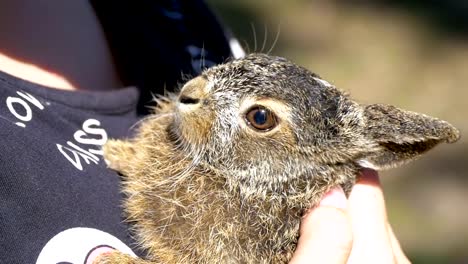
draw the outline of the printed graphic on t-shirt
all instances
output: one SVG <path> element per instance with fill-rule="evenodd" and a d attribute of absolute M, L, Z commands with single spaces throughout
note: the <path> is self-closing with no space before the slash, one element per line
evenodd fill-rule
<path fill-rule="evenodd" d="M 104 145 L 108 138 L 107 133 L 101 126 L 101 121 L 94 119 L 86 119 L 82 125 L 82 129 L 78 130 L 72 135 L 69 136 L 73 138 L 65 143 L 56 143 L 56 146 L 59 152 L 77 169 L 81 171 L 83 170 L 83 163 L 90 164 L 92 163 L 97 164 L 99 163 L 103 154 L 101 148 Z M 7 97 L 5 102 L 8 109 L 12 115 L 14 119 L 3 117 L 3 119 L 7 120 L 23 128 L 27 128 L 27 125 L 33 118 L 35 111 L 42 111 L 47 106 L 51 104 L 47 102 L 43 103 L 29 93 L 17 90 L 16 95 Z"/>
<path fill-rule="evenodd" d="M 33 108 L 37 111 L 45 109 L 44 105 L 40 101 L 30 94 L 25 92 L 17 91 L 15 96 L 10 96 L 6 98 L 6 105 L 11 114 L 13 115 L 16 120 L 14 123 L 19 126 L 25 128 L 27 123 L 32 120 L 33 116 Z M 11 122 L 11 120 L 4 118 Z"/>
<path fill-rule="evenodd" d="M 110 234 L 103 231 L 91 228 L 77 227 L 62 231 L 49 240 L 40 253 L 35 264 L 91 264 L 97 256 L 108 251 L 117 250 L 136 257 L 132 250 L 120 240 Z"/>
<path fill-rule="evenodd" d="M 83 170 L 83 161 L 87 164 L 93 163 L 98 164 L 100 160 L 99 156 L 104 155 L 100 147 L 105 144 L 108 138 L 107 133 L 101 126 L 100 120 L 92 119 L 87 119 L 82 126 L 82 130 L 79 130 L 74 133 L 72 141 L 67 141 L 65 146 L 61 144 L 57 144 L 57 148 L 68 161 L 79 170 Z M 87 147 L 81 147 L 77 144 L 81 144 Z"/>

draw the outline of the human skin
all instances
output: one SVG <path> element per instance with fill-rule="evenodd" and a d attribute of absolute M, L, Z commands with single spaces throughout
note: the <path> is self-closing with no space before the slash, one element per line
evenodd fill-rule
<path fill-rule="evenodd" d="M 123 86 L 117 74 L 115 66 L 101 26 L 88 0 L 61 1 L 57 0 L 1 0 L 0 5 L 0 70 L 16 77 L 38 84 L 53 88 L 69 90 L 106 90 L 117 89 Z"/>
<path fill-rule="evenodd" d="M 350 264 L 356 263 L 363 264 L 372 263 L 405 264 L 410 262 L 401 249 L 400 245 L 393 232 L 387 218 L 384 198 L 378 175 L 376 171 L 365 169 L 361 174 L 348 199 L 341 188 L 336 188 L 327 193 L 319 205 L 308 212 L 302 219 L 298 247 L 290 263 L 294 264 L 311 263 Z"/>

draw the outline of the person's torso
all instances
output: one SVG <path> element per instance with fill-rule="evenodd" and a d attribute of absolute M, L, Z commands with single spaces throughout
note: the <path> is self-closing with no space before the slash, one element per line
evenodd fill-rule
<path fill-rule="evenodd" d="M 119 138 L 131 136 L 131 126 L 137 122 L 135 107 L 137 100 L 137 91 L 131 88 L 110 92 L 89 93 L 60 91 L 38 86 L 12 77 L 0 72 L 0 233 L 2 237 L 0 241 L 1 263 L 85 263 L 86 258 L 107 247 L 111 247 L 129 251 L 127 247 L 132 245 L 120 206 L 121 196 L 119 188 L 119 175 L 106 167 L 101 148 L 108 138 Z"/>

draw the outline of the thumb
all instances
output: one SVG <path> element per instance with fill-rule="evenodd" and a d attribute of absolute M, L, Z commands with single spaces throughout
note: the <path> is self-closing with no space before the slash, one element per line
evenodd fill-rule
<path fill-rule="evenodd" d="M 352 234 L 351 223 L 347 213 L 347 200 L 341 187 L 337 187 L 326 193 L 319 205 L 308 212 L 301 221 L 300 235 L 297 248 L 290 262 L 295 264 L 310 263 L 345 264 L 347 261 L 352 248 L 352 242 L 353 238 Z"/>

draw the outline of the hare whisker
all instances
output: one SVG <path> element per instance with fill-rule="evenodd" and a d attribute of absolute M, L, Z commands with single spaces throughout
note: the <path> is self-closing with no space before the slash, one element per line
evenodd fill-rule
<path fill-rule="evenodd" d="M 254 48 L 253 52 L 257 52 L 257 40 L 255 27 L 252 21 L 251 23 L 250 23 L 253 35 L 254 44 Z"/>
<path fill-rule="evenodd" d="M 268 28 L 267 23 L 264 23 L 264 37 L 262 47 L 260 51 L 261 52 L 263 53 L 266 46 L 266 45 L 268 38 Z"/>
<path fill-rule="evenodd" d="M 164 117 L 171 116 L 174 114 L 172 113 L 164 113 L 162 114 L 150 115 L 141 119 L 131 126 L 129 129 L 130 130 L 134 129 L 137 126 L 143 122 L 150 120 L 156 120 Z"/>
<path fill-rule="evenodd" d="M 281 30 L 281 25 L 282 24 L 278 23 L 277 33 L 275 37 L 274 41 L 271 47 L 268 51 L 267 54 L 270 54 L 273 50 L 274 49 L 276 44 L 277 44 L 277 42 L 279 39 L 280 34 Z"/>
<path fill-rule="evenodd" d="M 250 51 L 250 47 L 248 43 L 244 38 L 242 41 L 244 45 L 246 50 L 246 54 L 250 54 L 251 52 Z"/>

